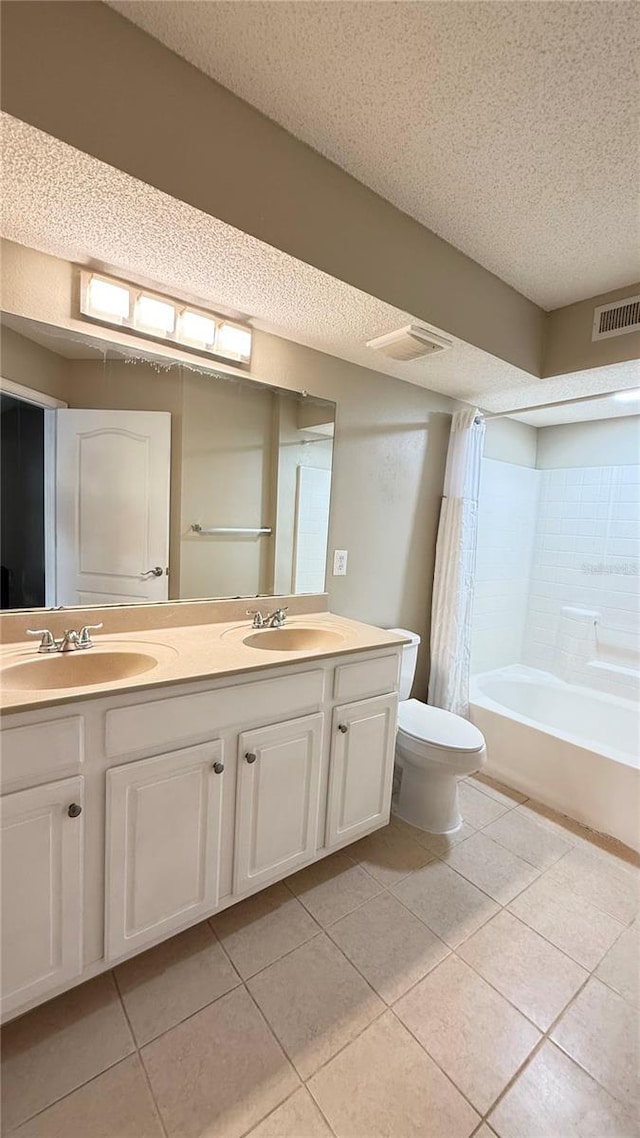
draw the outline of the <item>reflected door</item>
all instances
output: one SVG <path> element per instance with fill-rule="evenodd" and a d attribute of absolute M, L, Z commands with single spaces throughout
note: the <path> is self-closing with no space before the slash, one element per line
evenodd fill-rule
<path fill-rule="evenodd" d="M 168 598 L 170 446 L 170 414 L 165 412 L 143 412 L 65 409 L 56 412 L 56 470 L 55 535 L 56 605 L 84 605 L 162 601 Z"/>

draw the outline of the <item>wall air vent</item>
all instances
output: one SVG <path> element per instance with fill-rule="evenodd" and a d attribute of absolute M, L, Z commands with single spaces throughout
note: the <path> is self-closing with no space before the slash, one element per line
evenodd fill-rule
<path fill-rule="evenodd" d="M 592 335 L 592 342 L 640 330 L 640 296 L 633 296 L 595 308 Z"/>
<path fill-rule="evenodd" d="M 427 329 L 415 324 L 411 324 L 402 328 L 366 342 L 366 346 L 392 359 L 407 362 L 422 358 L 452 347 L 452 343 Z"/>

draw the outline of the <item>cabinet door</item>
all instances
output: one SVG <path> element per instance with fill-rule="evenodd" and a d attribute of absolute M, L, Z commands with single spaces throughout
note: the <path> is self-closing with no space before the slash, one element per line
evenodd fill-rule
<path fill-rule="evenodd" d="M 109 960 L 158 940 L 213 910 L 217 904 L 223 775 L 222 744 L 217 741 L 116 767 L 107 771 L 106 894 L 106 949 Z"/>
<path fill-rule="evenodd" d="M 333 715 L 326 843 L 329 848 L 341 844 L 349 838 L 354 839 L 388 820 L 391 800 L 397 713 L 397 695 L 390 695 L 335 707 Z"/>
<path fill-rule="evenodd" d="M 7 1014 L 29 1001 L 37 998 L 80 975 L 82 967 L 82 932 L 83 778 L 75 777 L 4 796 L 0 801 L 1 830 L 2 890 L 2 1014 Z"/>
<path fill-rule="evenodd" d="M 317 847 L 323 716 L 318 714 L 245 733 L 239 737 L 239 753 L 234 884 L 235 892 L 243 892 L 247 889 L 282 877 L 313 856 Z"/>

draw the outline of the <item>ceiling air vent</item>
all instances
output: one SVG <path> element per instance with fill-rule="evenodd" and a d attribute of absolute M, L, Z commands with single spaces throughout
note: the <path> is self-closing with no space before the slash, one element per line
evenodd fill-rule
<path fill-rule="evenodd" d="M 640 296 L 633 296 L 595 308 L 592 335 L 592 342 L 640 330 Z"/>
<path fill-rule="evenodd" d="M 418 359 L 452 347 L 451 342 L 418 325 L 411 324 L 395 331 L 368 341 L 366 346 L 392 359 L 405 362 Z"/>

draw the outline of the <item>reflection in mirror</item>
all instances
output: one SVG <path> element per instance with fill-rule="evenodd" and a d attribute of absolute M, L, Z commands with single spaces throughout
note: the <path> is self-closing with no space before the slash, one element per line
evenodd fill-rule
<path fill-rule="evenodd" d="M 90 336 L 3 315 L 0 415 L 2 455 L 1 609 L 141 603 L 168 600 L 323 592 L 325 583 L 335 405 L 326 401 L 156 356 L 105 343 Z"/>

